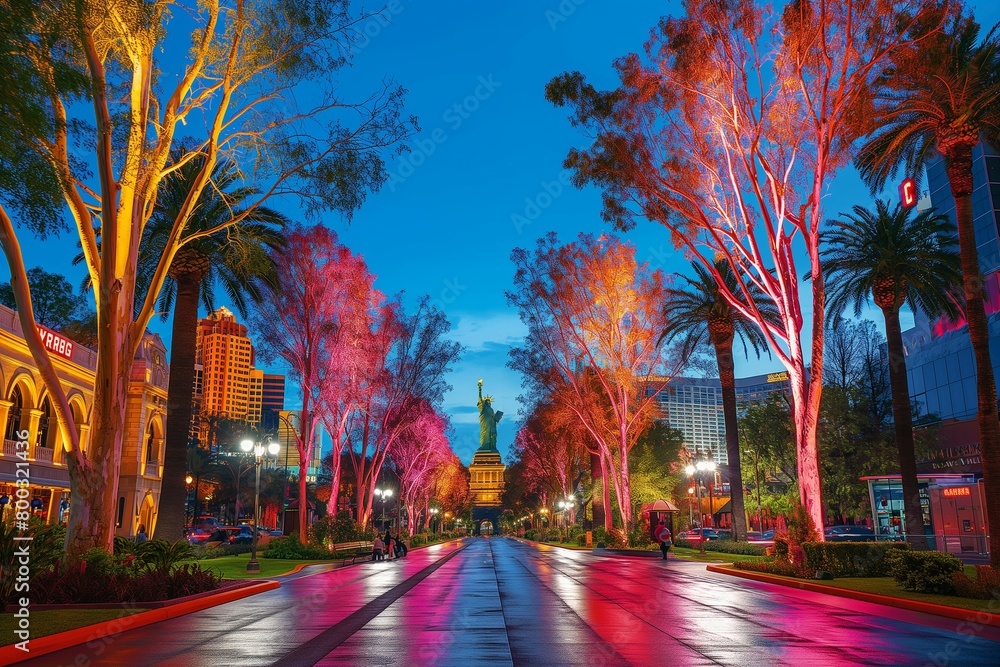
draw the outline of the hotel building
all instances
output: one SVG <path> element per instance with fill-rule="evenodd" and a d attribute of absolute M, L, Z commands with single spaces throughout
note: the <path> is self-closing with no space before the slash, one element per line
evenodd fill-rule
<path fill-rule="evenodd" d="M 0 513 L 5 515 L 12 511 L 15 488 L 18 431 L 27 431 L 29 447 L 31 508 L 34 515 L 50 523 L 65 522 L 70 502 L 70 481 L 64 449 L 51 402 L 25 341 L 19 319 L 13 310 L 0 305 L 0 390 L 0 422 L 5 428 L 0 463 Z M 126 428 L 119 480 L 119 496 L 116 511 L 116 535 L 133 536 L 139 524 L 144 524 L 150 534 L 155 528 L 163 461 L 163 443 L 168 377 L 165 347 L 157 335 L 146 334 L 140 344 L 132 365 L 126 405 Z M 51 331 L 39 327 L 68 400 L 84 452 L 88 447 L 97 353 Z"/>

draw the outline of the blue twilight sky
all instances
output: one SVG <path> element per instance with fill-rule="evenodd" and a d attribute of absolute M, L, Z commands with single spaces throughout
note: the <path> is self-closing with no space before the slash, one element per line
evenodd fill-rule
<path fill-rule="evenodd" d="M 426 293 L 449 315 L 455 337 L 467 350 L 448 380 L 454 387 L 444 403 L 454 428 L 453 449 L 467 464 L 478 445 L 476 379 L 484 378 L 484 389 L 507 416 L 499 426 L 499 449 L 505 453 L 515 434 L 521 378 L 505 367 L 510 349 L 526 331 L 503 297 L 514 273 L 508 257 L 514 247 L 527 247 L 551 229 L 567 240 L 582 231 L 601 232 L 599 192 L 568 187 L 560 165 L 568 149 L 586 141 L 566 120 L 566 110 L 554 108 L 544 100 L 543 87 L 555 74 L 578 69 L 600 87 L 614 86 L 613 59 L 640 49 L 660 16 L 679 12 L 680 2 L 557 0 L 523 3 L 393 0 L 381 16 L 358 25 L 368 39 L 361 44 L 344 85 L 361 93 L 390 77 L 408 89 L 406 111 L 418 116 L 422 130 L 412 141 L 413 152 L 391 162 L 391 181 L 358 212 L 349 226 L 333 216 L 326 221 L 350 248 L 364 255 L 383 293 L 406 292 L 409 303 Z M 628 235 L 640 257 L 669 272 L 690 270 L 685 261 L 673 250 L 664 228 L 644 223 Z M 65 273 L 76 283 L 81 273 L 69 265 L 76 243 L 67 235 L 54 243 L 24 242 L 25 264 Z M 844 170 L 831 185 L 825 212 L 830 216 L 870 198 L 852 170 Z M 737 375 L 744 376 L 780 369 L 774 360 L 748 361 L 737 358 Z M 994 2 L 972 2 L 981 23 L 989 26 L 1000 18 Z M 169 344 L 169 327 L 157 321 L 152 327 Z M 285 213 L 298 218 L 295 207 L 284 206 Z M 529 225 L 517 224 L 514 215 L 531 220 Z M 285 408 L 294 409 L 294 397 L 288 396 Z"/>

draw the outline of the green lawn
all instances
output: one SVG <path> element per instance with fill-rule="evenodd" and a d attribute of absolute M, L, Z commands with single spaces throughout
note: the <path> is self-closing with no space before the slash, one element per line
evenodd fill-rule
<path fill-rule="evenodd" d="M 754 556 L 707 551 L 703 554 L 697 549 L 686 548 L 674 546 L 671 551 L 675 556 L 681 559 L 700 562 L 721 563 L 730 563 L 740 560 L 761 560 L 766 557 L 760 556 Z"/>
<path fill-rule="evenodd" d="M 32 639 L 72 629 L 127 616 L 144 611 L 143 609 L 95 609 L 91 610 L 56 610 L 30 611 L 30 631 Z M 4 637 L 5 643 L 15 643 L 11 639 L 17 626 L 17 619 L 11 614 L 1 614 L 0 619 L 0 637 Z"/>
<path fill-rule="evenodd" d="M 877 578 L 840 578 L 828 581 L 816 582 L 829 586 L 917 601 L 949 606 L 978 611 L 987 611 L 994 602 L 990 600 L 981 600 L 955 596 L 917 593 L 900 589 L 895 583 L 893 579 L 888 577 Z"/>
<path fill-rule="evenodd" d="M 253 574 L 246 573 L 246 567 L 251 554 L 239 554 L 224 557 L 194 561 L 185 561 L 199 564 L 204 570 L 211 570 L 221 574 L 224 579 L 244 579 L 273 577 L 288 573 L 296 566 L 302 564 L 331 563 L 337 561 L 327 560 L 301 560 L 271 559 L 258 556 L 258 561 L 260 565 L 260 572 Z"/>

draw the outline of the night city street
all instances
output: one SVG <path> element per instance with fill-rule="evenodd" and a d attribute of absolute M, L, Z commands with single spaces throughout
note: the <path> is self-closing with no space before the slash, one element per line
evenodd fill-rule
<path fill-rule="evenodd" d="M 957 621 L 706 573 L 702 564 L 644 558 L 604 558 L 547 546 L 537 547 L 506 538 L 478 538 L 417 551 L 398 562 L 378 562 L 293 578 L 276 591 L 126 633 L 100 645 L 101 653 L 82 646 L 22 664 L 44 666 L 81 664 L 100 665 L 243 666 L 374 665 L 397 666 L 438 665 L 750 665 L 991 665 L 1000 651 L 1000 628 L 956 634 Z M 945 658 L 952 641 L 957 648 Z"/>

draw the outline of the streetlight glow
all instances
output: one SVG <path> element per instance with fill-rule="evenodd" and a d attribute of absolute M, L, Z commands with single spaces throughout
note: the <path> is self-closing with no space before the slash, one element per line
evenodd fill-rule
<path fill-rule="evenodd" d="M 255 474 L 255 488 L 254 511 L 252 546 L 251 557 L 247 565 L 247 573 L 259 573 L 261 567 L 256 557 L 259 533 L 259 500 L 260 478 L 260 463 L 267 452 L 276 457 L 280 449 L 280 445 L 270 442 L 266 445 L 262 442 L 256 442 L 248 438 L 241 441 L 240 448 L 248 453 L 253 449 L 255 456 L 254 462 Z"/>

